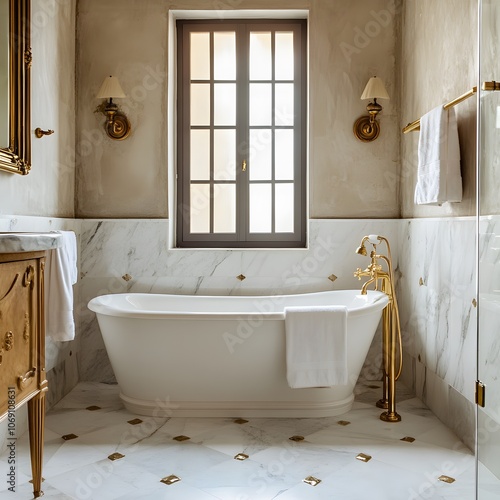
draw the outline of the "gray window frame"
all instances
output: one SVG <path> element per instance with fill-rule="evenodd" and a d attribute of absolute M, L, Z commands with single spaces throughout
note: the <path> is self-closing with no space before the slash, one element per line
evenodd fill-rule
<path fill-rule="evenodd" d="M 306 244 L 307 210 L 306 138 L 307 110 L 307 21 L 302 19 L 233 19 L 224 21 L 204 20 L 177 20 L 177 192 L 176 247 L 185 248 L 304 248 Z M 249 31 L 272 31 L 294 31 L 294 110 L 295 116 L 294 125 L 289 127 L 276 126 L 274 117 L 271 129 L 291 128 L 295 131 L 294 154 L 294 233 L 250 233 L 248 195 L 250 183 L 247 172 L 242 172 L 241 168 L 236 168 L 236 233 L 190 233 L 190 185 L 197 182 L 189 179 L 190 152 L 189 131 L 193 128 L 209 128 L 211 149 L 213 145 L 213 130 L 220 127 L 190 127 L 189 85 L 198 81 L 189 79 L 189 37 L 191 32 L 210 32 L 211 50 L 213 50 L 213 31 L 236 31 L 237 82 L 236 165 L 241 165 L 244 159 L 252 168 L 248 159 L 249 131 L 249 110 L 248 99 L 249 77 L 248 73 Z M 212 209 L 213 205 L 213 185 L 225 182 L 213 179 L 213 158 L 210 162 L 211 173 L 210 186 Z M 210 82 L 213 100 L 213 84 L 225 82 L 213 79 L 213 57 Z M 274 154 L 273 150 L 273 185 L 281 183 L 274 176 Z M 274 231 L 274 193 L 273 189 L 273 226 Z M 211 229 L 213 226 L 213 210 L 211 209 Z M 250 181 L 254 183 L 270 183 L 266 181 Z M 274 64 L 272 82 L 281 83 L 274 79 Z M 272 50 L 274 61 L 274 36 Z M 213 117 L 213 105 L 210 113 Z"/>

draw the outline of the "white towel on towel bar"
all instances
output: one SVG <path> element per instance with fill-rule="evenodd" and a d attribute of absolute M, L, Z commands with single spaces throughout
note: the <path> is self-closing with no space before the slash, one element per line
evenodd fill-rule
<path fill-rule="evenodd" d="M 445 202 L 460 202 L 462 198 L 462 181 L 460 169 L 460 153 L 457 122 L 454 108 L 452 107 L 446 110 L 441 106 L 432 110 L 420 119 L 420 133 L 418 149 L 418 175 L 414 200 L 416 204 L 423 204 L 440 205 Z"/>
<path fill-rule="evenodd" d="M 54 341 L 66 341 L 73 340 L 75 335 L 75 328 L 73 314 L 73 285 L 77 280 L 77 249 L 75 232 L 70 231 L 55 231 L 62 235 L 63 243 L 61 247 L 48 252 L 45 271 L 45 300 L 46 322 L 46 332 Z"/>
<path fill-rule="evenodd" d="M 345 385 L 348 379 L 347 366 L 347 306 L 312 306 L 310 307 L 290 307 L 285 309 L 287 378 L 290 388 L 321 387 L 328 387 L 336 385 Z"/>

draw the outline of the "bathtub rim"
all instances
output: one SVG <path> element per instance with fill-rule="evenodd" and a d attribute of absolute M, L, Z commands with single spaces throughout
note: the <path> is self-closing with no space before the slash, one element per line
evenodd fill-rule
<path fill-rule="evenodd" d="M 197 300 L 219 298 L 228 300 L 235 299 L 251 299 L 272 301 L 277 298 L 286 299 L 286 297 L 315 296 L 339 293 L 337 294 L 355 292 L 354 296 L 362 295 L 359 290 L 347 289 L 325 291 L 295 294 L 271 295 L 223 295 L 165 294 L 157 294 L 136 292 L 130 292 L 114 294 L 106 294 L 95 297 L 89 301 L 87 307 L 97 314 L 115 317 L 143 319 L 171 319 L 204 320 L 208 319 L 219 320 L 233 320 L 247 317 L 252 318 L 258 317 L 268 320 L 284 320 L 285 316 L 284 311 L 280 312 L 250 311 L 222 312 L 177 312 L 157 310 L 150 310 L 126 309 L 110 303 L 103 304 L 103 300 L 109 297 L 121 298 L 133 295 L 138 295 L 152 297 L 184 297 L 188 300 L 192 298 Z M 389 303 L 389 297 L 383 292 L 372 290 L 367 290 L 367 298 L 373 297 L 373 301 L 359 307 L 348 308 L 348 316 L 353 317 L 381 310 Z"/>

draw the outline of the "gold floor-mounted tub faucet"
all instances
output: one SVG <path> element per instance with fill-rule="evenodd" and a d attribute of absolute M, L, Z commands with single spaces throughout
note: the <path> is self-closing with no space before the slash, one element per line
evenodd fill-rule
<path fill-rule="evenodd" d="M 354 274 L 360 281 L 362 277 L 368 277 L 367 281 L 362 285 L 361 294 L 365 295 L 369 286 L 373 284 L 375 289 L 387 294 L 390 299 L 382 314 L 383 330 L 383 397 L 375 404 L 379 407 L 387 410 L 380 415 L 381 420 L 388 422 L 401 422 L 401 417 L 396 411 L 396 381 L 401 373 L 402 367 L 402 345 L 399 314 L 395 291 L 395 285 L 390 245 L 386 237 L 375 235 L 364 236 L 356 253 L 367 257 L 367 251 L 365 246 L 367 242 L 372 245 L 373 249 L 370 253 L 371 262 L 366 269 L 357 268 Z M 377 245 L 383 242 L 387 248 L 387 256 L 377 254 Z M 396 371 L 396 351 L 399 343 L 399 367 Z M 378 261 L 382 261 L 387 265 L 384 271 L 383 265 Z"/>

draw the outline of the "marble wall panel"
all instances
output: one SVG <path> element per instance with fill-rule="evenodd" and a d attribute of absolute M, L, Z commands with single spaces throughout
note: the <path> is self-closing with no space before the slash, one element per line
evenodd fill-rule
<path fill-rule="evenodd" d="M 451 219 L 415 219 L 403 222 L 400 229 L 398 257 L 399 265 L 398 273 L 399 277 L 398 290 L 404 346 L 406 352 L 418 360 L 429 370 L 470 400 L 474 399 L 476 323 L 477 311 L 473 303 L 476 294 L 475 289 L 475 237 L 476 225 L 474 217 Z"/>

